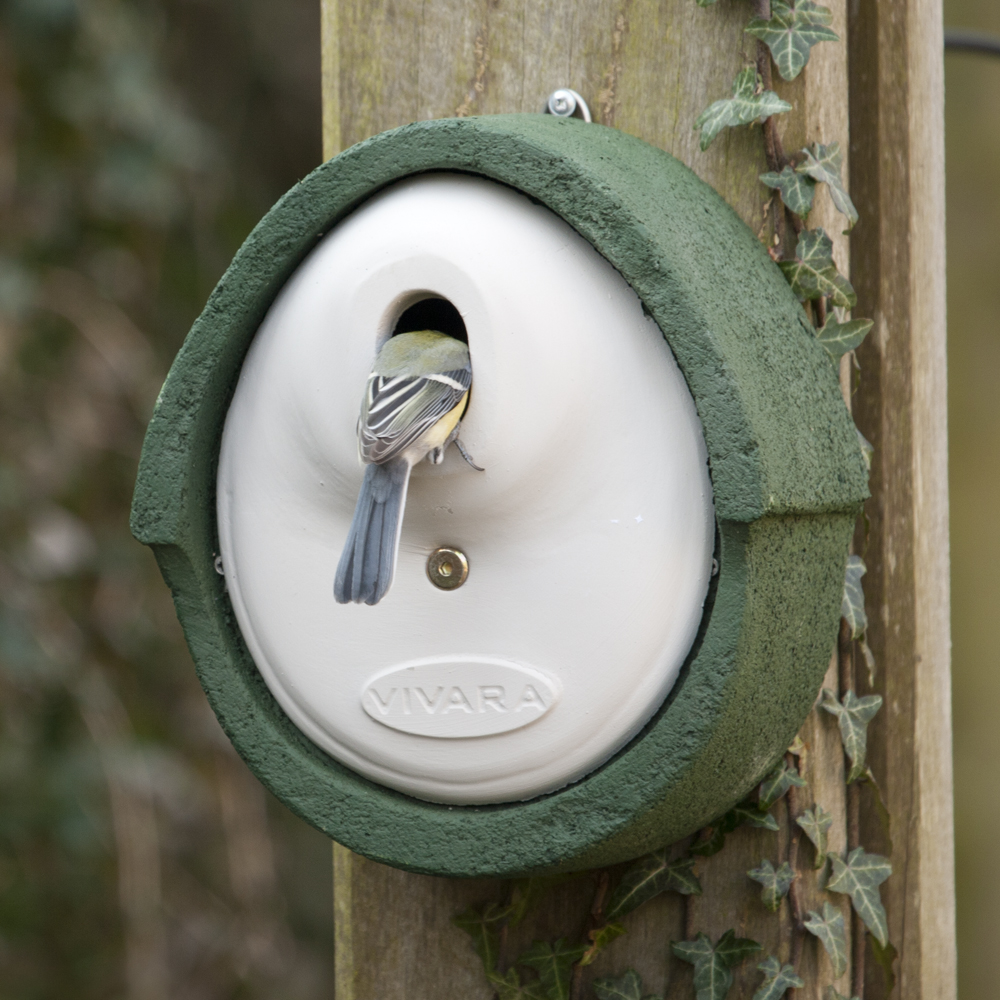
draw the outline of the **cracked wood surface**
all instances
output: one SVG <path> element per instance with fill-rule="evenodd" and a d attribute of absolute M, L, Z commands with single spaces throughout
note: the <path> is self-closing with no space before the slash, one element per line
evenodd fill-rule
<path fill-rule="evenodd" d="M 833 237 L 838 265 L 847 274 L 851 249 L 865 270 L 853 278 L 863 299 L 857 314 L 874 316 L 882 329 L 862 355 L 861 426 L 877 448 L 867 594 L 873 610 L 873 638 L 889 709 L 872 728 L 873 759 L 898 823 L 892 861 L 902 875 L 883 885 L 906 990 L 893 996 L 954 997 L 953 902 L 950 851 L 950 770 L 948 714 L 947 500 L 945 489 L 941 139 L 940 10 L 935 1 L 897 0 L 852 11 L 851 112 L 860 122 L 848 135 L 847 0 L 833 0 L 834 25 L 844 42 L 816 46 L 804 74 L 788 84 L 774 73 L 774 89 L 796 109 L 779 120 L 785 148 L 790 154 L 808 143 L 840 141 L 862 218 L 851 244 L 823 186 L 809 221 Z M 703 154 L 692 123 L 711 101 L 727 95 L 736 72 L 756 58 L 755 42 L 741 31 L 751 15 L 750 5 L 720 3 L 705 10 L 686 0 L 323 0 L 324 151 L 327 157 L 371 135 L 416 120 L 458 115 L 537 111 L 557 86 L 573 87 L 589 102 L 595 121 L 620 128 L 673 153 L 723 194 L 756 233 L 771 238 L 765 205 L 771 193 L 756 181 L 766 166 L 759 127 L 727 130 Z M 336 1000 L 491 998 L 466 937 L 450 925 L 450 917 L 471 903 L 503 899 L 501 883 L 420 877 L 377 865 L 334 845 Z M 777 864 L 796 852 L 802 909 L 818 909 L 821 896 L 811 873 L 812 850 L 803 837 L 793 848 L 787 805 L 778 804 L 781 833 L 742 829 L 731 835 L 723 853 L 699 862 L 704 897 L 661 896 L 625 919 L 628 929 L 587 972 L 587 979 L 636 967 L 647 991 L 678 999 L 692 995 L 691 967 L 669 957 L 669 942 L 702 930 L 716 938 L 730 926 L 788 961 L 792 949 L 789 903 L 775 917 L 760 905 L 759 888 L 744 873 L 765 857 Z M 801 765 L 811 784 L 790 803 L 795 815 L 817 801 L 834 815 L 830 850 L 846 848 L 847 812 L 839 738 L 833 717 L 814 711 L 800 732 L 807 749 Z M 580 934 L 593 890 L 593 881 L 583 878 L 560 887 L 506 945 L 512 955 L 535 939 Z M 827 957 L 812 937 L 805 937 L 798 969 L 808 984 L 795 997 L 820 1000 L 832 979 Z M 749 961 L 738 972 L 731 998 L 750 998 L 762 978 Z M 887 995 L 869 952 L 867 1000 Z M 923 119 L 907 86 L 913 84 L 932 111 Z M 870 850 L 888 846 L 871 830 Z M 849 996 L 850 968 L 837 985 Z M 906 639 L 899 648 L 885 641 L 888 634 Z M 838 685 L 835 662 L 825 686 Z M 918 908 L 919 892 L 935 906 Z"/>

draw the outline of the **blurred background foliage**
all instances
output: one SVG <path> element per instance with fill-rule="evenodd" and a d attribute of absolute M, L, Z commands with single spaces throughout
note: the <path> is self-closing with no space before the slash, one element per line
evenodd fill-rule
<path fill-rule="evenodd" d="M 127 534 L 128 503 L 144 427 L 163 376 L 191 321 L 246 233 L 278 196 L 320 161 L 319 0 L 0 0 L 0 1000 L 128 997 L 132 1000 L 330 997 L 332 944 L 329 843 L 267 796 L 230 750 L 203 698 L 152 557 Z M 1000 266 L 1000 60 L 954 53 L 946 59 L 955 750 L 960 986 L 962 1000 L 994 996 L 993 939 L 1000 922 L 1000 871 L 993 861 L 1000 816 L 1000 668 L 1000 520 L 995 515 L 1000 488 L 1000 340 L 991 294 Z M 990 0 L 945 0 L 946 24 L 1000 32 L 1000 8 Z"/>
<path fill-rule="evenodd" d="M 150 554 L 128 536 L 128 508 L 142 437 L 159 385 L 192 320 L 246 233 L 278 196 L 320 161 L 318 0 L 0 0 L 0 996 L 5 1000 L 44 998 L 329 998 L 332 941 L 329 843 L 269 798 L 229 748 L 200 691 L 165 589 Z"/>
<path fill-rule="evenodd" d="M 994 947 L 1000 923 L 1000 871 L 996 864 L 996 843 L 1000 820 L 1000 548 L 1000 325 L 994 312 L 994 293 L 1000 285 L 1000 65 L 1000 59 L 952 52 L 946 56 L 946 126 L 950 464 L 952 568 L 953 688 L 959 972 L 959 995 L 962 1000 L 984 1000 L 998 995 Z M 993 0 L 945 0 L 945 23 L 949 26 L 978 29 L 1000 36 L 1000 6 Z"/>

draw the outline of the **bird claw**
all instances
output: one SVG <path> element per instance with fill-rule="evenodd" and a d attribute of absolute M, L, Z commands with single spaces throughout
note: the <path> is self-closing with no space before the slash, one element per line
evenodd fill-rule
<path fill-rule="evenodd" d="M 454 442 L 464 460 L 474 469 L 481 472 L 486 470 L 476 464 L 460 440 L 456 437 Z"/>

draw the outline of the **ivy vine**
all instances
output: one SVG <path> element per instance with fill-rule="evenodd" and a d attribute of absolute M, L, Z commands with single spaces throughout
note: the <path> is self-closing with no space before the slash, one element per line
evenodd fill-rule
<path fill-rule="evenodd" d="M 612 879 L 612 870 L 511 881 L 506 902 L 471 907 L 453 920 L 469 937 L 498 1000 L 583 1000 L 582 970 L 628 929 L 622 919 L 660 894 L 701 895 L 698 864 L 723 849 L 727 835 L 745 825 L 777 832 L 780 824 L 770 810 L 785 798 L 789 817 L 813 846 L 812 876 L 820 890 L 849 897 L 856 921 L 868 931 L 873 956 L 885 970 L 891 991 L 894 957 L 879 887 L 893 872 L 887 858 L 867 852 L 858 841 L 857 786 L 867 782 L 874 790 L 877 809 L 888 831 L 888 813 L 866 760 L 868 727 L 883 703 L 879 695 L 856 696 L 850 671 L 842 671 L 839 695 L 826 688 L 816 705 L 837 719 L 846 760 L 845 780 L 849 788 L 848 850 L 843 857 L 827 849 L 833 817 L 821 804 L 797 811 L 793 791 L 806 785 L 795 761 L 806 749 L 798 739 L 751 796 L 688 840 L 642 857 Z M 789 156 L 785 153 L 776 119 L 793 108 L 771 89 L 772 65 L 786 82 L 794 79 L 806 68 L 814 45 L 838 41 L 830 9 L 810 0 L 754 0 L 754 15 L 745 32 L 757 40 L 757 63 L 739 70 L 728 96 L 712 102 L 695 121 L 703 151 L 727 128 L 761 125 L 768 169 L 759 179 L 773 193 L 763 212 L 773 211 L 773 233 L 768 250 L 811 318 L 816 337 L 835 366 L 860 345 L 874 323 L 848 316 L 858 300 L 852 285 L 837 269 L 832 241 L 823 229 L 807 227 L 818 185 L 825 185 L 849 232 L 859 217 L 843 181 L 840 145 L 817 142 Z M 763 858 L 746 876 L 760 885 L 762 906 L 776 913 L 786 900 L 794 919 L 790 963 L 768 954 L 756 967 L 763 977 L 752 1000 L 778 1000 L 804 984 L 796 971 L 804 935 L 812 936 L 828 954 L 835 979 L 848 968 L 848 930 L 843 911 L 826 899 L 820 910 L 803 913 L 796 886 L 800 877 L 793 851 L 790 859 Z M 514 958 L 507 956 L 507 936 L 553 887 L 575 878 L 591 878 L 595 888 L 581 938 L 538 941 Z M 733 970 L 764 949 L 757 941 L 737 937 L 731 928 L 715 942 L 703 932 L 670 944 L 673 956 L 692 966 L 695 1000 L 726 1000 L 734 980 Z M 861 581 L 866 566 L 858 555 L 847 560 L 842 606 L 841 655 L 856 642 L 874 683 L 875 662 L 866 641 L 867 620 Z M 595 979 L 591 994 L 599 1000 L 663 1000 L 644 991 L 640 974 L 629 968 L 616 977 Z M 856 924 L 852 1000 L 864 996 L 864 933 Z M 858 432 L 859 441 L 869 468 L 873 448 Z M 827 1000 L 850 1000 L 828 985 Z M 711 7 L 717 0 L 695 0 L 700 7 Z"/>

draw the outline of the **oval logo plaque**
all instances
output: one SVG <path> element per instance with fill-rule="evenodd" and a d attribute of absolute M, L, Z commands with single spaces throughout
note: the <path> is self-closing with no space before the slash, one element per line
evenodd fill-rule
<path fill-rule="evenodd" d="M 551 710 L 558 697 L 557 683 L 533 668 L 503 660 L 479 656 L 454 656 L 418 660 L 402 664 L 379 675 L 368 683 L 362 694 L 362 707 L 371 718 L 388 727 L 411 734 L 439 738 L 471 738 L 505 733 L 533 723 Z"/>

